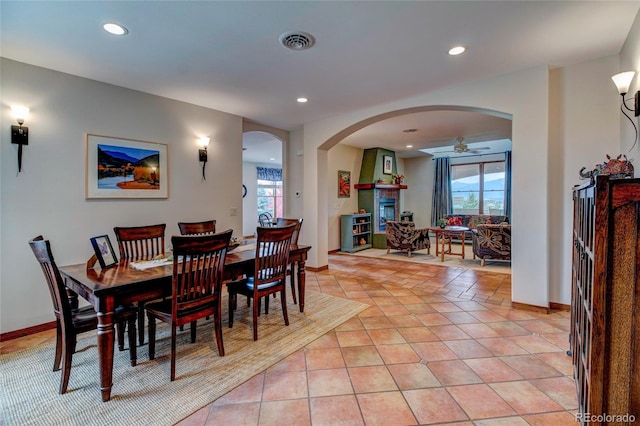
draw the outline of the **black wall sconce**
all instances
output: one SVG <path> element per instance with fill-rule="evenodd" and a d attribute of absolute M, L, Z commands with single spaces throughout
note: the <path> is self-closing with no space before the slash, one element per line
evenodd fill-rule
<path fill-rule="evenodd" d="M 207 149 L 210 139 L 209 137 L 200 137 L 198 141 L 198 142 L 201 147 L 199 150 L 199 160 L 202 164 L 202 179 L 206 181 L 205 170 L 206 165 L 208 158 L 208 154 Z"/>
<path fill-rule="evenodd" d="M 18 144 L 18 172 L 21 172 L 23 145 L 28 145 L 28 127 L 23 126 L 25 120 L 29 112 L 29 108 L 22 106 L 12 106 L 12 111 L 17 121 L 18 126 L 12 125 L 11 128 L 11 144 Z"/>
<path fill-rule="evenodd" d="M 622 98 L 621 111 L 633 125 L 635 132 L 635 139 L 630 151 L 634 148 L 638 138 L 638 128 L 631 118 L 625 111 L 625 109 L 633 112 L 635 117 L 640 116 L 640 91 L 636 91 L 634 98 L 634 105 L 632 109 L 626 103 L 629 99 L 625 100 L 625 96 L 628 92 L 632 80 L 635 74 L 634 70 L 617 74 L 611 77 L 618 90 L 618 91 Z"/>

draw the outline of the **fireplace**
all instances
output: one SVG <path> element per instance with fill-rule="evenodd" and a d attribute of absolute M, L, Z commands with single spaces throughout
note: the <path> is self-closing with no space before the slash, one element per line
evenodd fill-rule
<path fill-rule="evenodd" d="M 386 221 L 396 221 L 396 202 L 395 198 L 379 198 L 378 203 L 378 220 L 375 232 L 386 232 Z"/>
<path fill-rule="evenodd" d="M 390 173 L 397 173 L 397 167 L 395 163 L 395 152 L 380 148 L 370 148 L 364 150 L 358 183 L 353 186 L 358 192 L 358 209 L 371 213 L 372 247 L 377 248 L 386 248 L 386 230 L 388 221 L 399 221 L 400 203 L 400 196 L 401 190 L 407 190 L 407 185 L 400 183 L 392 183 Z M 391 158 L 391 170 L 387 169 Z"/>

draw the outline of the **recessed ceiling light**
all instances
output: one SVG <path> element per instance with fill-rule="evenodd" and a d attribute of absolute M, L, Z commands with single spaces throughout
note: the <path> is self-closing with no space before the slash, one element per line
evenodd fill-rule
<path fill-rule="evenodd" d="M 453 56 L 461 54 L 466 51 L 465 47 L 461 46 L 456 46 L 449 50 L 448 54 Z"/>
<path fill-rule="evenodd" d="M 118 24 L 114 23 L 107 23 L 103 25 L 104 30 L 112 34 L 117 35 L 126 35 L 128 32 L 127 28 Z"/>
<path fill-rule="evenodd" d="M 414 146 L 412 145 L 406 145 L 406 148 L 411 148 Z"/>
<path fill-rule="evenodd" d="M 308 98 L 304 97 L 299 97 L 298 99 L 297 97 L 297 102 L 300 103 L 304 103 L 308 102 Z"/>
<path fill-rule="evenodd" d="M 273 157 L 270 158 L 271 161 L 275 161 L 275 158 Z"/>

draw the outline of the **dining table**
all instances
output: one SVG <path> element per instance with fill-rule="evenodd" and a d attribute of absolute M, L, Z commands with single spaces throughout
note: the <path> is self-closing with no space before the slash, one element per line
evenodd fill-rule
<path fill-rule="evenodd" d="M 151 267 L 140 268 L 137 263 L 121 259 L 117 265 L 104 269 L 95 266 L 95 261 L 91 260 L 86 263 L 58 267 L 67 287 L 89 302 L 96 311 L 98 320 L 97 333 L 97 344 L 100 373 L 100 387 L 102 400 L 106 402 L 111 398 L 115 333 L 114 326 L 114 313 L 117 306 L 134 304 L 133 303 L 171 296 L 173 267 L 173 261 L 159 262 Z M 253 275 L 255 264 L 255 247 L 243 247 L 227 253 L 224 267 L 225 279 L 234 279 L 245 274 Z M 305 264 L 311 245 L 291 245 L 289 262 L 297 266 L 297 281 L 300 312 L 304 312 L 305 294 Z"/>

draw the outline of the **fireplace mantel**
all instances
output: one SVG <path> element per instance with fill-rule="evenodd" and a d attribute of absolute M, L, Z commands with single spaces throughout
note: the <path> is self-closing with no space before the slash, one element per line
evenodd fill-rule
<path fill-rule="evenodd" d="M 403 190 L 408 188 L 407 185 L 401 184 L 391 184 L 383 183 L 385 184 L 377 183 L 369 183 L 365 184 L 354 184 L 354 188 L 359 190 L 382 189 L 394 189 Z"/>

